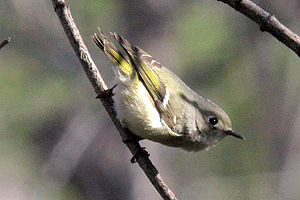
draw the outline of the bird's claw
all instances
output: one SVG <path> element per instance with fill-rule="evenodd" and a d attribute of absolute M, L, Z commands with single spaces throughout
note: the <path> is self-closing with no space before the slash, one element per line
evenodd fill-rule
<path fill-rule="evenodd" d="M 130 160 L 131 163 L 136 163 L 137 162 L 137 158 L 140 156 L 144 156 L 148 157 L 151 155 L 146 151 L 146 147 L 141 147 L 141 148 Z"/>
<path fill-rule="evenodd" d="M 106 90 L 102 91 L 97 95 L 96 99 L 99 99 L 107 97 L 111 97 L 115 94 L 113 92 L 114 88 L 118 85 L 117 84 L 113 86 L 113 87 Z"/>

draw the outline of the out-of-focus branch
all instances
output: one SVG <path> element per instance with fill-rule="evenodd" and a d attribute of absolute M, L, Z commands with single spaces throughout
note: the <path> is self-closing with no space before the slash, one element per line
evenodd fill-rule
<path fill-rule="evenodd" d="M 10 42 L 10 37 L 6 37 L 8 38 L 4 39 L 0 45 L 0 49 L 6 45 Z"/>
<path fill-rule="evenodd" d="M 137 162 L 147 176 L 150 181 L 162 197 L 167 200 L 175 200 L 177 199 L 173 193 L 163 181 L 157 170 L 148 157 L 145 153 L 141 153 L 142 149 L 138 142 L 134 141 L 130 136 L 129 130 L 122 128 L 120 121 L 116 117 L 116 113 L 113 107 L 113 100 L 111 95 L 111 90 L 108 89 L 104 82 L 87 49 L 72 17 L 69 9 L 64 0 L 52 0 L 53 5 L 56 13 L 61 22 L 63 28 L 79 60 L 85 71 L 87 76 L 95 90 L 107 112 L 108 112 L 112 120 L 116 126 L 121 136 L 123 141 L 135 157 L 136 162 Z"/>
<path fill-rule="evenodd" d="M 249 18 L 255 22 L 259 25 L 261 31 L 265 31 L 268 32 L 276 38 L 281 42 L 291 49 L 300 57 L 300 37 L 294 33 L 289 29 L 279 22 L 274 15 L 267 12 L 249 0 L 216 0 L 227 4 L 236 10 L 247 16 Z"/>

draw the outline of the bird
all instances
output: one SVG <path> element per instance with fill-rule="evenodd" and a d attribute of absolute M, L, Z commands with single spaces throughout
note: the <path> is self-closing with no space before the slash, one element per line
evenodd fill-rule
<path fill-rule="evenodd" d="M 114 94 L 116 113 L 124 128 L 128 128 L 132 133 L 142 139 L 146 139 L 172 147 L 178 147 L 186 151 L 195 152 L 208 149 L 217 144 L 227 136 L 233 136 L 243 140 L 246 138 L 232 130 L 232 124 L 230 119 L 223 109 L 211 101 L 200 96 L 184 83 L 181 79 L 146 52 L 140 48 L 131 44 L 124 38 L 115 32 L 111 32 L 111 34 L 121 46 L 122 51 L 115 46 L 102 31 L 99 27 L 100 36 L 95 33 L 92 37 L 95 43 L 115 64 L 113 69 L 118 80 L 117 88 Z"/>

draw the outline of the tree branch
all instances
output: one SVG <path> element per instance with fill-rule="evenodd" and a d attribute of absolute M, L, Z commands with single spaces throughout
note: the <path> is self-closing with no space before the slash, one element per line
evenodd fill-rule
<path fill-rule="evenodd" d="M 249 0 L 216 0 L 227 4 L 236 10 L 247 16 L 249 18 L 255 22 L 259 25 L 261 31 L 265 31 L 268 32 L 289 48 L 292 50 L 300 57 L 300 37 L 294 33 L 289 29 L 279 22 L 274 15 L 267 12 Z"/>
<path fill-rule="evenodd" d="M 10 42 L 10 37 L 6 37 L 8 38 L 4 39 L 0 45 L 0 49 L 6 45 Z"/>
<path fill-rule="evenodd" d="M 157 170 L 148 157 L 145 153 L 141 153 L 142 149 L 137 141 L 134 141 L 130 135 L 132 134 L 129 130 L 122 128 L 120 121 L 116 117 L 116 113 L 113 107 L 113 101 L 110 88 L 108 89 L 101 76 L 90 55 L 86 46 L 85 45 L 73 19 L 70 11 L 64 0 L 52 0 L 53 5 L 56 13 L 61 22 L 63 28 L 79 60 L 85 71 L 87 76 L 95 90 L 107 112 L 108 112 L 112 120 L 116 126 L 122 138 L 122 140 L 126 145 L 134 156 L 136 161 L 142 169 L 147 176 L 150 181 L 162 197 L 167 200 L 175 200 L 177 199 L 173 193 L 163 181 L 160 175 Z"/>

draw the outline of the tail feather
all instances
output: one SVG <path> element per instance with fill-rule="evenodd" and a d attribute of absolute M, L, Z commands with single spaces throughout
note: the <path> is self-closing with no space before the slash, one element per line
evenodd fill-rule
<path fill-rule="evenodd" d="M 98 29 L 100 33 L 100 37 L 96 34 L 93 35 L 92 38 L 96 44 L 111 60 L 117 64 L 122 71 L 124 73 L 132 78 L 135 74 L 135 70 L 134 69 L 126 57 L 117 49 L 113 43 L 109 41 L 109 40 L 100 29 L 99 27 Z"/>
<path fill-rule="evenodd" d="M 115 32 L 113 33 L 111 33 L 118 42 L 122 47 L 128 55 L 130 57 L 134 55 L 138 55 L 137 54 L 139 50 L 138 48 L 130 43 L 124 38 Z"/>
<path fill-rule="evenodd" d="M 92 37 L 93 40 L 98 47 L 104 52 L 104 46 L 103 41 L 95 32 L 94 35 Z"/>

